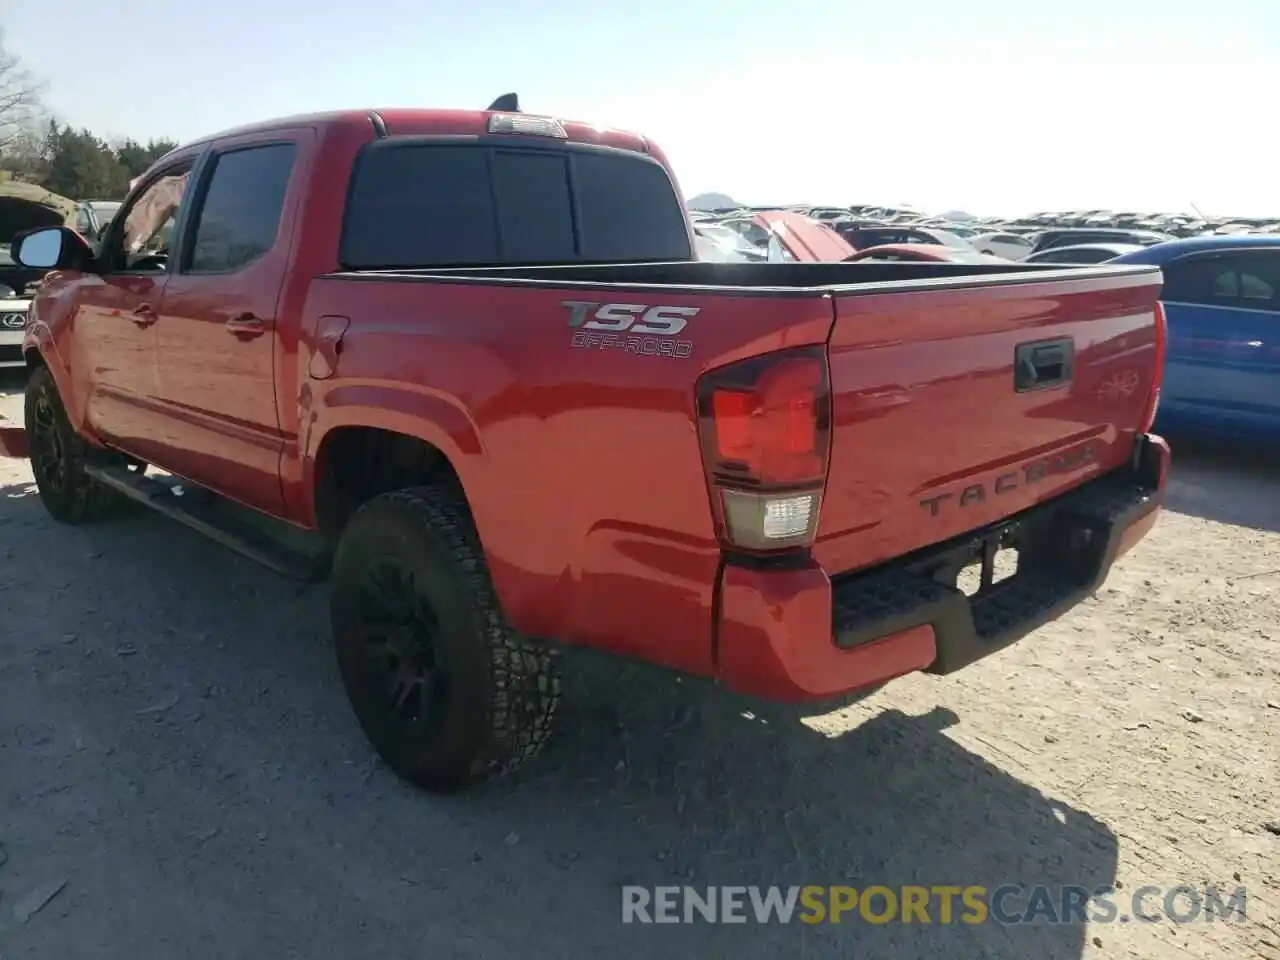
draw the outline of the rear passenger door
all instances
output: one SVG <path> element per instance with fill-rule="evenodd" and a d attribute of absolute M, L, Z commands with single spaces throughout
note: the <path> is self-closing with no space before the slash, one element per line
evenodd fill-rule
<path fill-rule="evenodd" d="M 203 163 L 191 198 L 192 210 L 184 226 L 176 271 L 172 271 L 157 321 L 159 390 L 165 413 L 167 470 L 261 510 L 275 513 L 284 505 L 279 471 L 283 445 L 276 392 L 276 363 L 287 355 L 281 350 L 278 308 L 293 237 L 291 226 L 299 200 L 299 178 L 293 174 L 312 132 L 296 131 L 239 139 L 218 145 Z"/>
<path fill-rule="evenodd" d="M 1183 258 L 1165 266 L 1164 300 L 1170 337 L 1164 390 L 1170 403 L 1209 426 L 1249 428 L 1270 422 L 1272 431 L 1280 414 L 1280 250 L 1243 249 Z"/>

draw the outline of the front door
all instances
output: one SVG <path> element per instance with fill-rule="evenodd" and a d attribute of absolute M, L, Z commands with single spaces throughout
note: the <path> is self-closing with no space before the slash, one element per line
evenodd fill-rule
<path fill-rule="evenodd" d="M 193 197 L 190 221 L 184 226 L 179 265 L 168 279 L 157 325 L 159 390 L 170 436 L 166 438 L 166 469 L 264 512 L 278 512 L 283 506 L 280 471 L 283 443 L 277 407 L 275 366 L 278 350 L 277 307 L 290 252 L 292 213 L 298 202 L 297 190 L 290 188 L 295 159 L 306 133 L 250 137 L 221 145 L 202 166 Z"/>
<path fill-rule="evenodd" d="M 150 462 L 163 457 L 157 375 L 157 319 L 169 274 L 168 249 L 186 191 L 192 161 L 186 158 L 158 171 L 121 213 L 104 239 L 99 258 L 101 274 L 85 274 L 78 291 L 74 327 L 72 369 L 85 379 L 86 418 L 95 433 L 116 446 Z"/>

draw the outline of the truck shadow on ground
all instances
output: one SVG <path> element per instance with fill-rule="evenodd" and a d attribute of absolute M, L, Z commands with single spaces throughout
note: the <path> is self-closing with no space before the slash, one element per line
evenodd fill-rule
<path fill-rule="evenodd" d="M 1166 508 L 1175 512 L 1233 525 L 1280 533 L 1280 449 L 1270 450 L 1253 444 L 1206 437 L 1173 435 L 1169 438 L 1173 453 L 1172 468 L 1166 492 Z"/>
<path fill-rule="evenodd" d="M 69 881 L 56 902 L 11 936 L 17 953 L 34 942 L 52 956 L 148 956 L 158 943 L 181 944 L 190 955 L 585 957 L 721 956 L 1078 958 L 1086 945 L 1083 924 L 1011 926 L 941 922 L 935 902 L 928 924 L 871 923 L 851 913 L 839 924 L 622 925 L 622 888 L 627 885 L 982 885 L 1108 886 L 1115 878 L 1117 839 L 1104 825 L 970 753 L 944 732 L 957 718 L 942 708 L 918 717 L 887 708 L 836 738 L 803 725 L 803 710 L 756 705 L 659 671 L 593 656 L 566 657 L 566 694 L 556 743 L 516 781 L 449 798 L 428 797 L 401 784 L 372 758 L 348 710 L 328 648 L 324 590 L 290 585 L 159 517 L 143 515 L 90 528 L 65 528 L 49 522 L 30 487 L 17 484 L 0 490 L 0 571 L 6 618 L 0 630 L 0 731 L 0 767 L 15 776 L 0 798 L 8 861 L 0 870 L 5 902 L 54 877 Z"/>

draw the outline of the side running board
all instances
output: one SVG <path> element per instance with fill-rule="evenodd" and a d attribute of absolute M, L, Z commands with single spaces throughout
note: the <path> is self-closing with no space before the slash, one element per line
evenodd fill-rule
<path fill-rule="evenodd" d="M 315 582 L 327 577 L 331 558 L 328 546 L 319 535 L 296 530 L 278 521 L 255 515 L 245 508 L 170 476 L 146 476 L 119 466 L 88 464 L 85 472 L 132 500 L 155 510 L 201 533 L 222 545 L 290 579 Z M 309 541 L 297 547 L 286 543 L 286 539 Z M 268 525 L 280 528 L 278 532 L 268 529 Z"/>

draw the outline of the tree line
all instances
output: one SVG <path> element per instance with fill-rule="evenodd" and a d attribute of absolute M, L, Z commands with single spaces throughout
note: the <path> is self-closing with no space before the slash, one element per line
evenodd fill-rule
<path fill-rule="evenodd" d="M 75 200 L 124 198 L 131 180 L 146 170 L 153 162 L 178 144 L 169 139 L 153 139 L 143 143 L 130 138 L 106 140 L 87 129 L 75 129 L 48 116 L 43 100 L 44 85 L 18 58 L 6 49 L 0 31 L 0 176 L 37 184 L 53 192 Z"/>

